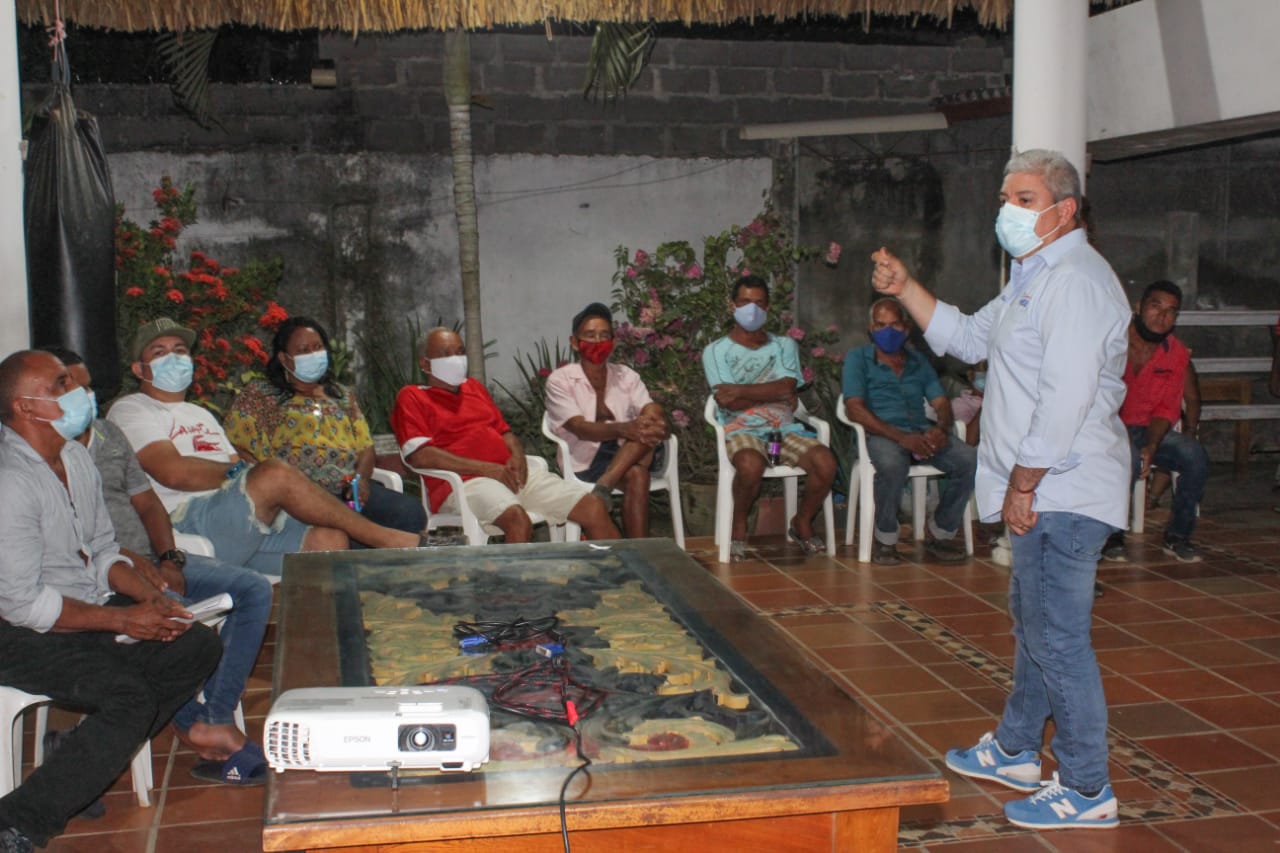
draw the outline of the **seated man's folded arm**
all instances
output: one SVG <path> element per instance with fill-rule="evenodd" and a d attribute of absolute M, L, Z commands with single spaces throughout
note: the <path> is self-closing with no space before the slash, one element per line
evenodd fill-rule
<path fill-rule="evenodd" d="M 428 442 L 419 446 L 406 457 L 408 464 L 415 468 L 436 468 L 451 471 L 464 475 L 493 477 L 494 468 L 502 468 L 494 463 L 466 458 L 441 449 Z"/>
<path fill-rule="evenodd" d="M 170 441 L 162 440 L 150 443 L 137 452 L 137 456 L 144 470 L 154 479 L 167 487 L 180 491 L 201 491 L 218 488 L 225 482 L 227 469 L 239 459 L 234 454 L 230 463 L 182 455 Z"/>
<path fill-rule="evenodd" d="M 910 434 L 889 423 L 882 420 L 867 406 L 865 400 L 859 397 L 847 397 L 845 401 L 846 412 L 850 420 L 862 426 L 869 435 L 881 436 L 895 442 L 899 443 Z"/>

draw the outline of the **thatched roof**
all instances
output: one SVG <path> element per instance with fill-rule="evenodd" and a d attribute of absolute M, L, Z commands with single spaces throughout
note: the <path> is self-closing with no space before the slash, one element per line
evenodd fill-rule
<path fill-rule="evenodd" d="M 955 10 L 973 8 L 983 25 L 1006 25 L 1014 0 L 60 0 L 62 18 L 77 25 L 127 31 L 204 29 L 234 23 L 280 30 L 317 29 L 351 32 L 465 28 L 480 29 L 506 25 L 528 25 L 551 21 L 647 21 L 719 24 L 763 18 L 786 19 L 824 16 L 863 17 L 864 23 L 870 15 L 927 16 L 948 21 Z M 29 24 L 50 24 L 54 18 L 54 0 L 15 0 L 20 20 Z"/>

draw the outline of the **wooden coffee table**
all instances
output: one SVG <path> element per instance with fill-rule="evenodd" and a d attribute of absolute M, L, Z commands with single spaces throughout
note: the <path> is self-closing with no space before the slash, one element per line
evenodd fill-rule
<path fill-rule="evenodd" d="M 574 851 L 710 851 L 748 848 L 776 851 L 894 850 L 901 806 L 947 801 L 949 787 L 939 773 L 803 657 L 784 634 L 751 610 L 667 539 L 614 542 L 612 556 L 637 567 L 649 589 L 755 701 L 773 710 L 798 746 L 796 751 L 705 760 L 650 761 L 593 766 L 588 779 L 575 778 L 566 800 L 569 835 Z M 511 770 L 439 775 L 397 786 L 368 783 L 368 775 L 290 771 L 268 778 L 263 850 L 462 851 L 561 851 L 558 797 L 567 771 L 562 766 Z M 286 557 L 276 649 L 274 690 L 371 683 L 360 616 L 359 577 L 390 568 L 406 579 L 448 560 L 462 574 L 509 562 L 554 575 L 558 567 L 596 558 L 602 553 L 578 543 L 409 551 L 377 551 L 300 554 Z"/>

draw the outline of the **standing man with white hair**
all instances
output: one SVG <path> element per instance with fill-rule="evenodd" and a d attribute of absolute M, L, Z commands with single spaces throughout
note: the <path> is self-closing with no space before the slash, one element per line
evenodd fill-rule
<path fill-rule="evenodd" d="M 933 297 L 887 249 L 874 253 L 873 285 L 878 292 L 898 296 L 922 329 L 931 348 L 973 363 L 985 358 L 989 364 L 975 492 L 984 522 L 1003 519 L 1011 536 L 1013 557 L 1009 598 L 1016 642 L 1013 686 L 998 727 L 970 749 L 948 751 L 946 765 L 958 773 L 1035 794 L 1006 804 L 1005 816 L 1016 825 L 1039 829 L 1116 827 L 1118 804 L 1108 782 L 1105 699 L 1090 633 L 1096 566 L 1105 539 L 1127 521 L 1130 456 L 1128 436 L 1117 414 L 1126 390 L 1123 383 L 1130 313 L 1123 290 L 1108 263 L 1088 244 L 1080 215 L 1080 181 L 1074 166 L 1058 152 L 1034 150 L 1015 155 L 1006 165 L 995 229 L 1000 244 L 1012 258 L 1009 285 L 1001 295 L 970 316 Z M 1042 786 L 1039 754 L 1047 719 L 1054 719 L 1053 751 L 1060 767 L 1051 782 Z"/>

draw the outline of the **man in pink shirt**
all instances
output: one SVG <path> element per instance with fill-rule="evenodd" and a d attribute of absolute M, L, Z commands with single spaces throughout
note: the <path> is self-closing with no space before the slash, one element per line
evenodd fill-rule
<path fill-rule="evenodd" d="M 670 432 L 662 406 L 654 402 L 638 374 L 631 368 L 608 361 L 614 344 L 612 314 L 603 303 L 591 303 L 574 317 L 570 345 L 580 360 L 557 369 L 547 379 L 545 386 L 547 418 L 553 430 L 568 442 L 573 469 L 579 480 L 597 483 L 594 492 L 607 502 L 614 488 L 623 490 L 623 525 L 627 538 L 647 538 L 650 474 L 661 470 L 663 445 Z"/>

